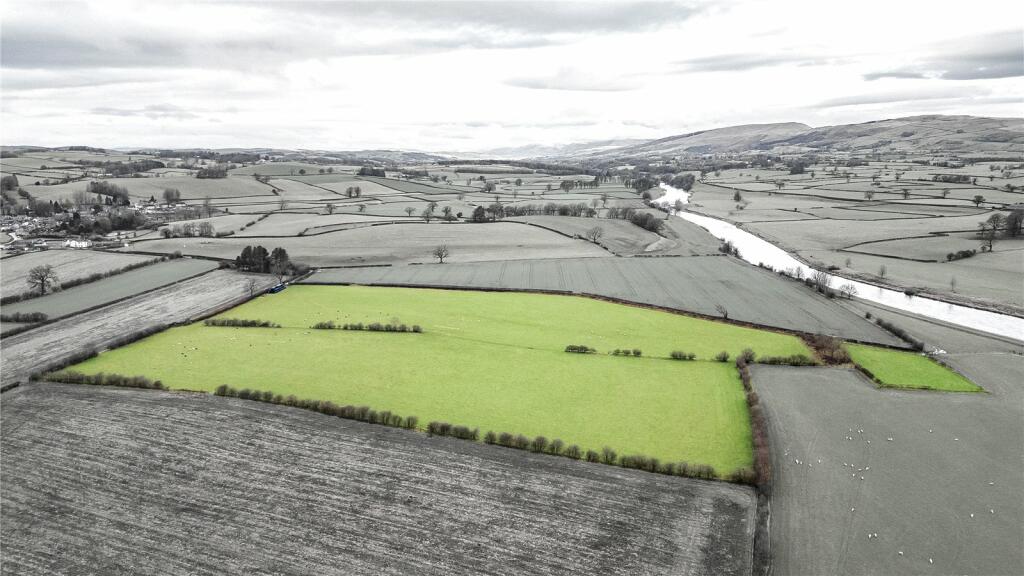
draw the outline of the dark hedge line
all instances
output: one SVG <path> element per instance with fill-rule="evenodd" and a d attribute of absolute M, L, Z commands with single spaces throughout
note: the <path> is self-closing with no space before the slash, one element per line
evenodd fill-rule
<path fill-rule="evenodd" d="M 756 358 L 756 362 L 760 364 L 777 365 L 802 366 L 813 366 L 819 364 L 814 359 L 802 354 L 795 354 L 788 356 L 768 356 Z"/>
<path fill-rule="evenodd" d="M 211 318 L 204 321 L 204 325 L 209 326 L 230 327 L 281 328 L 280 324 L 262 320 L 239 319 L 231 318 Z"/>
<path fill-rule="evenodd" d="M 642 356 L 642 350 L 638 349 L 631 349 L 633 350 L 625 349 L 616 349 L 609 353 L 614 356 L 629 356 L 638 357 Z"/>
<path fill-rule="evenodd" d="M 93 375 L 85 374 L 73 371 L 50 373 L 43 375 L 41 379 L 52 382 L 87 385 L 112 386 L 121 387 L 163 390 L 167 389 L 160 380 L 153 381 L 143 376 L 127 376 L 114 373 L 110 374 L 100 373 Z"/>
<path fill-rule="evenodd" d="M 912 336 L 903 329 L 881 318 L 876 317 L 875 322 L 876 324 L 909 344 L 916 350 L 920 351 L 924 351 L 925 345 L 922 341 L 918 340 Z"/>
<path fill-rule="evenodd" d="M 584 451 L 576 444 L 567 445 L 563 440 L 557 438 L 550 440 L 544 436 L 537 436 L 532 439 L 522 434 L 488 431 L 483 436 L 484 443 L 509 448 L 587 461 L 669 475 L 712 480 L 719 478 L 713 466 L 692 464 L 685 462 L 662 462 L 658 459 L 644 455 L 620 455 L 610 447 L 604 447 L 600 452 L 593 450 Z M 437 436 L 446 436 L 475 441 L 480 437 L 478 429 L 455 425 L 445 422 L 431 422 L 428 426 L 428 433 Z M 749 469 L 741 469 L 726 477 L 727 481 L 753 484 L 754 473 Z"/>
<path fill-rule="evenodd" d="M 268 391 L 252 390 L 247 388 L 239 390 L 225 385 L 220 385 L 213 391 L 216 396 L 231 397 L 293 407 L 313 411 L 346 419 L 399 428 L 414 429 L 418 426 L 418 416 L 401 416 L 388 411 L 380 411 L 374 410 L 367 406 L 338 405 L 333 402 L 298 398 L 293 395 L 286 396 Z"/>
<path fill-rule="evenodd" d="M 7 314 L 0 314 L 0 322 L 30 323 L 34 323 L 46 321 L 48 317 L 45 313 L 39 312 L 31 312 L 25 313 L 17 312 L 19 313 Z"/>
<path fill-rule="evenodd" d="M 696 359 L 696 354 L 691 352 L 677 351 L 673 351 L 670 355 L 671 359 L 675 360 L 688 361 L 692 361 Z"/>
<path fill-rule="evenodd" d="M 585 354 L 592 353 L 596 353 L 596 349 L 589 347 L 585 345 L 569 345 L 565 347 L 565 352 L 570 353 L 580 353 Z"/>
<path fill-rule="evenodd" d="M 750 416 L 754 451 L 754 467 L 752 473 L 752 484 L 762 493 L 770 493 L 771 477 L 772 473 L 767 422 L 756 392 L 752 388 L 748 362 L 742 354 L 735 363 L 741 379 Z"/>
<path fill-rule="evenodd" d="M 332 321 L 325 322 L 319 322 L 311 326 L 312 329 L 319 329 L 328 330 L 337 329 L 353 331 L 395 332 L 404 333 L 423 333 L 422 328 L 418 325 L 409 326 L 405 324 L 384 324 L 375 322 L 370 324 L 356 323 L 346 323 L 339 326 Z"/>

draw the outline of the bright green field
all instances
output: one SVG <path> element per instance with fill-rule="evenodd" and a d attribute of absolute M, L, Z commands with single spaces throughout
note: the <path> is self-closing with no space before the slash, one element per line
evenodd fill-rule
<path fill-rule="evenodd" d="M 846 347 L 855 363 L 871 371 L 885 386 L 901 388 L 924 389 L 960 392 L 974 392 L 982 389 L 957 373 L 920 354 L 855 344 L 847 344 Z"/>
<path fill-rule="evenodd" d="M 710 361 L 682 362 L 663 359 L 674 349 L 695 352 L 702 361 L 725 349 L 734 354 L 747 346 L 764 355 L 810 354 L 799 338 L 787 335 L 582 298 L 550 295 L 371 287 L 293 286 L 280 294 L 263 296 L 227 312 L 222 317 L 269 320 L 285 326 L 279 329 L 209 327 L 199 324 L 171 329 L 125 347 L 104 353 L 73 368 L 86 373 L 102 372 L 149 376 L 175 388 L 211 391 L 220 384 L 355 405 L 420 417 L 421 426 L 434 419 L 513 434 L 543 435 L 597 450 L 606 445 L 620 452 L 711 465 L 722 475 L 751 464 L 751 436 L 743 391 L 733 364 Z M 380 333 L 309 329 L 314 322 L 398 322 L 422 325 L 424 334 Z M 620 358 L 603 354 L 613 348 L 642 348 L 644 358 Z M 587 344 L 601 353 L 584 355 L 563 352 L 566 344 Z"/>

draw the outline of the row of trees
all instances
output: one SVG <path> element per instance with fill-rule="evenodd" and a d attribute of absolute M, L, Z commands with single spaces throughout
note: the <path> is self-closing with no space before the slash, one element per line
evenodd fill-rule
<path fill-rule="evenodd" d="M 268 391 L 264 391 L 245 389 L 238 390 L 226 385 L 221 385 L 214 389 L 214 394 L 219 396 L 232 397 L 289 406 L 312 411 L 345 419 L 355 420 L 368 423 L 408 429 L 417 429 L 418 420 L 416 416 L 403 416 L 388 411 L 378 411 L 366 406 L 358 406 L 348 405 L 340 406 L 329 401 L 300 399 L 292 395 L 285 396 Z"/>
<path fill-rule="evenodd" d="M 214 165 L 212 166 L 204 167 L 197 171 L 196 178 L 203 179 L 219 179 L 226 178 L 228 174 L 227 170 L 227 166 L 221 165 Z"/>

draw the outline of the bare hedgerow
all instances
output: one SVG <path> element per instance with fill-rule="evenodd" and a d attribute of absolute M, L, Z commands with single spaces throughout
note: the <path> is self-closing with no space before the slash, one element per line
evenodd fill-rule
<path fill-rule="evenodd" d="M 595 463 L 600 462 L 600 454 L 593 450 L 587 450 L 585 456 L 586 461 Z"/>
<path fill-rule="evenodd" d="M 604 464 L 608 464 L 610 465 L 615 463 L 617 459 L 617 453 L 609 447 L 607 446 L 602 448 L 601 456 L 601 460 Z"/>
<path fill-rule="evenodd" d="M 488 431 L 484 437 L 484 442 L 487 444 L 496 444 L 498 440 L 496 433 L 492 431 Z"/>
<path fill-rule="evenodd" d="M 567 447 L 564 452 L 564 455 L 569 458 L 579 460 L 582 456 L 582 451 L 578 445 L 573 444 Z"/>
<path fill-rule="evenodd" d="M 730 355 L 727 351 L 722 351 L 715 355 L 715 360 L 719 362 L 728 362 Z"/>

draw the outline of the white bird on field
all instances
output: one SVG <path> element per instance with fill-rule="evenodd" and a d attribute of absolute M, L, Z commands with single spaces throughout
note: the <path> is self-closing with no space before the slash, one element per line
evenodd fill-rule
<path fill-rule="evenodd" d="M 901 557 L 902 556 L 904 555 L 903 551 L 898 551 L 898 553 Z"/>

